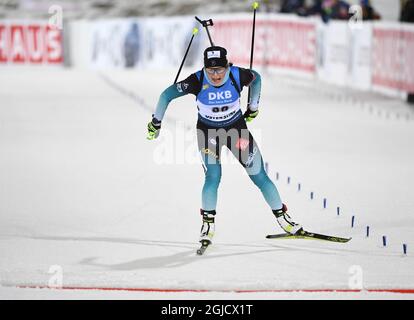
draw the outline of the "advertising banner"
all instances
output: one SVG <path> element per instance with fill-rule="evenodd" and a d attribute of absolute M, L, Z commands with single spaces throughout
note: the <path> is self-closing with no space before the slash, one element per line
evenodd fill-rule
<path fill-rule="evenodd" d="M 327 24 L 319 21 L 317 29 L 318 30 L 317 37 L 318 50 L 317 69 L 318 78 L 326 82 L 342 86 L 352 87 L 358 89 L 369 90 L 371 83 L 371 49 L 372 25 L 368 22 L 359 25 L 358 28 L 351 28 L 348 22 L 340 21 L 332 21 Z"/>
<path fill-rule="evenodd" d="M 59 65 L 63 63 L 62 31 L 53 26 L 49 25 L 47 21 L 11 21 L 5 20 L 0 22 L 0 65 Z"/>
<path fill-rule="evenodd" d="M 316 68 L 316 25 L 314 19 L 305 19 L 289 15 L 264 15 L 258 14 L 256 24 L 254 56 L 254 65 L 294 70 L 309 73 L 314 73 Z M 236 64 L 248 66 L 250 61 L 250 52 L 252 32 L 252 22 L 251 15 L 241 15 L 234 17 L 219 17 L 214 20 L 214 26 L 212 29 L 212 36 L 216 44 L 224 46 L 228 49 L 230 60 Z"/>
<path fill-rule="evenodd" d="M 379 23 L 373 25 L 372 50 L 372 82 L 375 90 L 383 92 L 414 92 L 414 26 L 408 24 L 396 23 L 391 24 Z"/>
<path fill-rule="evenodd" d="M 344 86 L 347 82 L 348 74 L 350 74 L 351 69 L 350 52 L 350 35 L 347 23 L 332 21 L 328 24 L 320 23 L 318 27 L 319 52 L 318 67 L 318 75 L 321 80 L 331 83 Z"/>
<path fill-rule="evenodd" d="M 159 69 L 179 66 L 182 60 L 191 37 L 193 28 L 196 26 L 196 21 L 191 17 L 176 17 L 172 18 L 152 18 L 122 19 L 98 21 L 91 23 L 91 65 L 96 68 L 116 67 L 123 68 L 136 68 Z M 186 66 L 192 66 L 197 62 L 202 62 L 202 48 L 201 43 L 205 37 L 201 35 L 195 37 L 190 51 L 186 60 Z"/>
<path fill-rule="evenodd" d="M 293 75 L 317 76 L 323 81 L 342 86 L 366 90 L 373 90 L 389 93 L 414 92 L 414 26 L 400 23 L 364 22 L 353 29 L 347 21 L 331 21 L 327 24 L 315 18 L 305 18 L 289 15 L 258 13 L 256 23 L 254 58 L 254 67 L 267 67 Z M 182 60 L 191 37 L 193 28 L 199 29 L 188 55 L 185 66 L 197 68 L 202 67 L 202 52 L 209 44 L 205 30 L 191 15 L 181 17 L 158 17 L 102 20 L 74 23 L 71 30 L 77 31 L 70 35 L 71 51 L 74 56 L 85 65 L 95 68 L 144 68 L 149 69 L 178 68 Z M 1 23 L 0 28 L 0 63 L 7 63 L 55 63 L 62 60 L 60 47 L 61 43 L 60 34 L 49 30 L 47 26 L 9 24 Z M 214 44 L 227 47 L 229 60 L 235 64 L 249 68 L 252 31 L 252 19 L 251 14 L 213 15 L 214 26 L 209 28 Z M 88 56 L 87 63 L 79 55 Z"/>
<path fill-rule="evenodd" d="M 361 26 L 361 28 L 353 28 L 349 29 L 350 49 L 349 54 L 350 68 L 347 81 L 347 86 L 358 89 L 367 90 L 371 89 L 371 51 L 372 29 L 372 24 L 369 22 L 364 22 Z"/>

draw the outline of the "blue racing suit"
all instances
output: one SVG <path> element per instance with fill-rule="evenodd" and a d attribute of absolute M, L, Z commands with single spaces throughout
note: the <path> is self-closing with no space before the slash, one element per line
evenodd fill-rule
<path fill-rule="evenodd" d="M 173 99 L 190 93 L 195 95 L 198 111 L 197 132 L 198 148 L 202 159 L 205 176 L 205 180 L 202 192 L 202 210 L 215 212 L 217 201 L 217 194 L 222 172 L 221 161 L 221 151 L 223 146 L 227 147 L 245 169 L 251 180 L 260 190 L 271 209 L 276 210 L 282 208 L 282 202 L 278 190 L 265 171 L 262 157 L 256 142 L 248 129 L 240 107 L 240 95 L 244 86 L 251 86 L 251 95 L 248 108 L 253 111 L 257 110 L 260 98 L 261 82 L 261 77 L 256 71 L 230 66 L 221 85 L 217 87 L 211 83 L 204 69 L 192 74 L 188 78 L 169 87 L 161 95 L 154 116 L 157 120 L 162 121 L 168 105 Z"/>

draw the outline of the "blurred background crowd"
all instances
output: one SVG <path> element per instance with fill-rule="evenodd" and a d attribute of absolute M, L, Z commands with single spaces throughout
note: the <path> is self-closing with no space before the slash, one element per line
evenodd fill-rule
<path fill-rule="evenodd" d="M 347 20 L 350 18 L 350 10 L 352 3 L 344 0 L 314 0 L 310 1 L 302 0 L 282 0 L 280 11 L 282 13 L 293 13 L 302 16 L 320 15 L 323 21 L 327 23 L 330 19 Z M 359 5 L 362 10 L 362 16 L 363 20 L 377 20 L 381 19 L 381 15 L 374 7 L 371 0 L 359 0 Z M 414 22 L 414 0 L 400 0 L 400 16 L 399 20 L 405 22 Z"/>
<path fill-rule="evenodd" d="M 177 15 L 241 12 L 248 11 L 250 0 L 157 0 L 57 0 L 53 1 L 47 0 L 0 0 L 0 18 L 41 18 L 46 16 L 51 3 L 62 7 L 65 13 L 65 18 L 72 19 L 83 18 L 87 19 L 105 17 L 129 17 L 162 15 L 166 16 Z M 361 5 L 363 20 L 398 20 L 408 22 L 414 22 L 414 0 L 263 0 L 259 11 L 266 12 L 278 12 L 303 16 L 313 16 L 318 15 L 326 22 L 332 19 L 346 20 L 351 17 L 350 8 L 354 4 Z"/>

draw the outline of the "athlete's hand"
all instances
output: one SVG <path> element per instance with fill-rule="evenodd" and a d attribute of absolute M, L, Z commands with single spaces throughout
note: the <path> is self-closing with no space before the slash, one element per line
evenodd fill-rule
<path fill-rule="evenodd" d="M 152 140 L 156 139 L 159 135 L 159 132 L 161 128 L 161 121 L 157 120 L 154 116 L 151 121 L 151 122 L 148 123 L 147 128 L 148 129 L 147 138 L 148 140 Z"/>
<path fill-rule="evenodd" d="M 253 111 L 248 108 L 247 109 L 243 115 L 244 119 L 245 117 L 246 122 L 250 122 L 258 115 L 259 111 L 258 109 L 255 111 Z"/>

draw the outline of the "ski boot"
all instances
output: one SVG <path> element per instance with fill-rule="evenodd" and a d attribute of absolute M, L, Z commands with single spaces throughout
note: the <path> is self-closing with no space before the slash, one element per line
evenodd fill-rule
<path fill-rule="evenodd" d="M 285 212 L 287 212 L 287 208 L 285 204 L 284 203 L 282 208 L 278 210 L 272 210 L 276 218 L 278 223 L 283 230 L 288 233 L 293 235 L 299 233 L 303 231 L 303 227 L 299 224 L 296 223 L 292 221 L 291 217 Z"/>
<path fill-rule="evenodd" d="M 200 209 L 200 212 L 202 216 L 203 223 L 201 228 L 200 237 L 200 243 L 207 241 L 210 243 L 212 242 L 212 239 L 214 235 L 215 227 L 214 221 L 216 212 L 215 210 L 205 211 L 207 210 Z"/>

